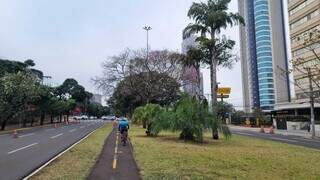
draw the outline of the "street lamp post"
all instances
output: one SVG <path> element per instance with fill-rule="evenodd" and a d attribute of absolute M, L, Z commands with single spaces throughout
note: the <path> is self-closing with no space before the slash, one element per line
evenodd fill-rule
<path fill-rule="evenodd" d="M 146 30 L 147 34 L 147 55 L 146 59 L 148 60 L 149 52 L 149 31 L 152 30 L 152 27 L 148 26 L 144 26 L 143 29 Z"/>

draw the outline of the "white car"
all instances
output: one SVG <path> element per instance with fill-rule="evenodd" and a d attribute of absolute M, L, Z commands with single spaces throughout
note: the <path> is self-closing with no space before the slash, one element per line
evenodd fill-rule
<path fill-rule="evenodd" d="M 84 115 L 82 115 L 81 118 L 81 120 L 85 120 L 89 119 L 88 116 Z"/>
<path fill-rule="evenodd" d="M 116 119 L 116 117 L 114 116 L 108 115 L 110 116 L 102 116 L 101 119 L 104 120 L 108 120 L 112 121 Z"/>

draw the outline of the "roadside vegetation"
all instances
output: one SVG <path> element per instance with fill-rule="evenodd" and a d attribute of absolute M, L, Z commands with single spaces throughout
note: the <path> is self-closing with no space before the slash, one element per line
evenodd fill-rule
<path fill-rule="evenodd" d="M 52 77 L 44 76 L 42 71 L 32 68 L 36 65 L 33 60 L 27 60 L 24 62 L 5 60 L 0 59 L 0 131 L 5 130 L 8 125 L 16 125 L 13 127 L 24 127 L 38 125 L 42 125 L 46 123 L 53 123 L 65 121 L 68 121 L 69 116 L 74 113 L 78 114 L 82 113 L 86 113 L 90 115 L 99 117 L 105 114 L 109 113 L 109 109 L 100 105 L 102 104 L 91 103 L 90 100 L 93 95 L 89 92 L 74 79 L 70 78 L 65 80 L 60 86 L 54 86 L 44 83 L 45 79 Z"/>
<path fill-rule="evenodd" d="M 212 140 L 209 133 L 204 133 L 204 143 L 197 143 L 190 141 L 186 142 L 178 139 L 180 133 L 174 133 L 166 131 L 160 132 L 157 138 L 152 138 L 145 135 L 145 131 L 141 128 L 137 126 L 133 126 L 130 131 L 130 136 L 134 149 L 135 157 L 140 168 L 142 177 L 146 180 L 169 179 L 270 179 L 320 179 L 320 154 L 318 150 L 311 149 L 270 141 L 240 136 L 233 136 L 233 138 L 227 141 L 222 139 L 218 140 Z"/>
<path fill-rule="evenodd" d="M 92 134 L 86 139 L 67 152 L 57 159 L 51 163 L 30 179 L 32 180 L 55 179 L 64 179 L 73 180 L 86 179 L 95 163 L 103 147 L 105 139 L 110 133 L 112 129 L 111 124 L 107 124 Z"/>
<path fill-rule="evenodd" d="M 215 131 L 219 131 L 227 138 L 231 138 L 231 133 L 227 126 L 223 124 L 221 118 L 217 117 L 215 112 L 210 112 L 206 100 L 197 99 L 195 96 L 190 96 L 184 93 L 179 100 L 171 106 L 162 107 L 156 104 L 148 104 L 144 106 L 138 107 L 135 111 L 133 115 L 133 123 L 146 125 L 146 132 L 148 136 L 156 136 L 160 131 L 167 130 L 180 133 L 180 139 L 201 142 L 203 141 L 203 135 L 204 131 L 208 130 Z"/>

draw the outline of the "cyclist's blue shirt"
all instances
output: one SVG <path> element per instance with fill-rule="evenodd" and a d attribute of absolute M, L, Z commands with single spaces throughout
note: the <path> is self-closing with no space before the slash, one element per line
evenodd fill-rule
<path fill-rule="evenodd" d="M 119 128 L 122 129 L 126 129 L 124 128 L 128 129 L 129 124 L 127 120 L 125 119 L 121 119 L 119 122 Z"/>

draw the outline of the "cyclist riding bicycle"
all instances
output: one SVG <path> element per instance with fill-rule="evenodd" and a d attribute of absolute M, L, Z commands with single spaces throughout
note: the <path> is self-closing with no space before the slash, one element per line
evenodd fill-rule
<path fill-rule="evenodd" d="M 119 129 L 121 136 L 121 140 L 123 143 L 124 146 L 126 143 L 128 133 L 129 125 L 128 120 L 125 118 L 121 118 L 119 122 Z"/>

